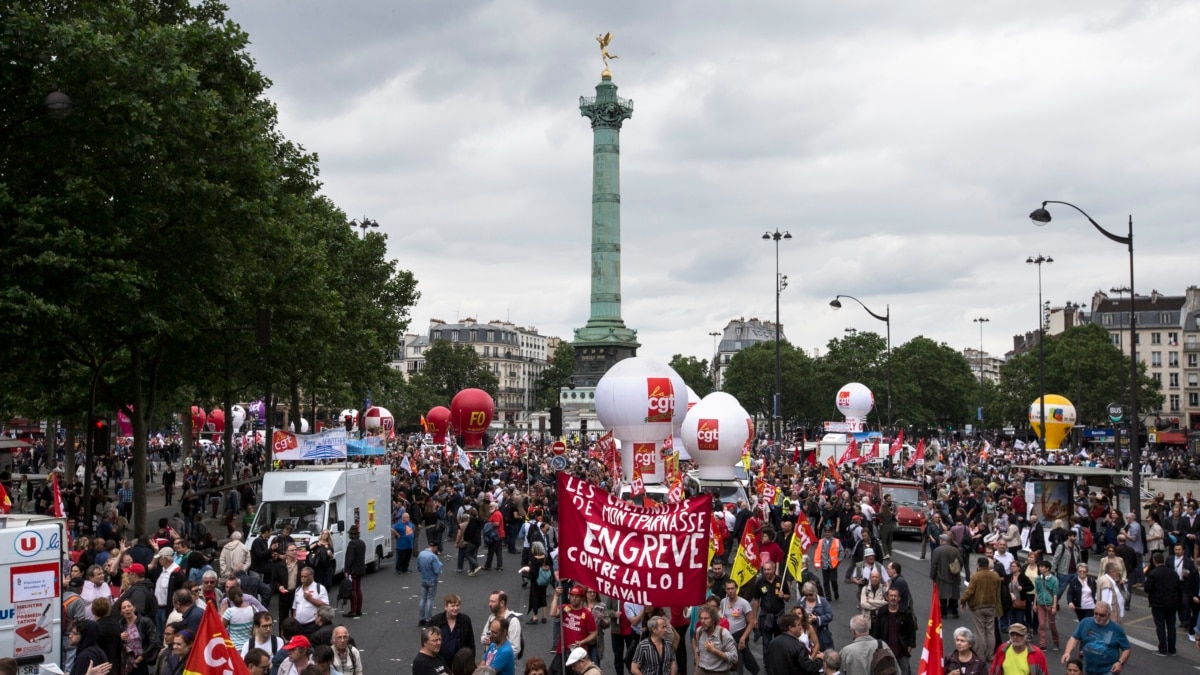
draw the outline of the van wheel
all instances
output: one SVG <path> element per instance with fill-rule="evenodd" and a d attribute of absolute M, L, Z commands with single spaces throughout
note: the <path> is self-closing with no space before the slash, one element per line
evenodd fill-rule
<path fill-rule="evenodd" d="M 383 554 L 382 547 L 378 546 L 377 545 L 375 553 L 375 560 L 367 566 L 367 573 L 376 573 L 380 568 L 380 561 L 382 560 Z"/>

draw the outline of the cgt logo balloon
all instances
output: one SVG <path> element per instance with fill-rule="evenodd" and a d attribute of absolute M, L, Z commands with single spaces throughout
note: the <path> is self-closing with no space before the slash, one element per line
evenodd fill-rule
<path fill-rule="evenodd" d="M 669 377 L 648 377 L 646 381 L 647 387 L 647 410 L 646 423 L 664 423 L 668 424 L 672 423 L 675 403 L 674 387 Z"/>
<path fill-rule="evenodd" d="M 696 437 L 697 445 L 697 450 L 710 451 L 714 451 L 719 450 L 719 419 L 699 419 L 698 424 Z"/>

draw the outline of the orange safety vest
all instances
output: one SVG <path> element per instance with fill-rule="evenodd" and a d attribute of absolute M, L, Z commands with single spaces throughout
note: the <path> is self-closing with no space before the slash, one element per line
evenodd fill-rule
<path fill-rule="evenodd" d="M 836 568 L 839 563 L 839 557 L 841 552 L 840 541 L 836 538 L 831 538 L 832 543 L 829 554 L 832 567 Z M 822 565 L 824 539 L 820 539 L 814 553 L 813 562 L 816 569 L 821 569 Z"/>

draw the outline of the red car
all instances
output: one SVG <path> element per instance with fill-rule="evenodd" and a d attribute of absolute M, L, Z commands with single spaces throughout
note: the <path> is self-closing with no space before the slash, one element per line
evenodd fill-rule
<path fill-rule="evenodd" d="M 912 534 L 921 537 L 926 521 L 925 509 L 929 499 L 924 488 L 919 482 L 890 478 L 864 478 L 858 482 L 857 494 L 868 496 L 877 513 L 885 495 L 890 495 L 897 520 L 896 534 Z"/>

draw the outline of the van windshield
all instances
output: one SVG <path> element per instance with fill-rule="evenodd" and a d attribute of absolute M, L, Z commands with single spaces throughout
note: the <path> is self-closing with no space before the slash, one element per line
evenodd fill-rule
<path fill-rule="evenodd" d="M 916 487 L 896 487 L 884 486 L 882 489 L 884 495 L 891 495 L 894 504 L 919 505 L 927 502 L 924 490 Z"/>
<path fill-rule="evenodd" d="M 742 487 L 734 485 L 700 485 L 698 494 L 711 494 L 715 500 L 725 504 L 737 504 L 738 500 L 746 498 L 746 493 Z"/>
<path fill-rule="evenodd" d="M 324 520 L 324 503 L 313 501 L 304 502 L 265 502 L 261 506 L 250 531 L 257 532 L 266 525 L 270 525 L 272 530 L 276 532 L 281 530 L 284 524 L 290 524 L 294 534 L 310 534 L 315 536 L 320 534 Z"/>

